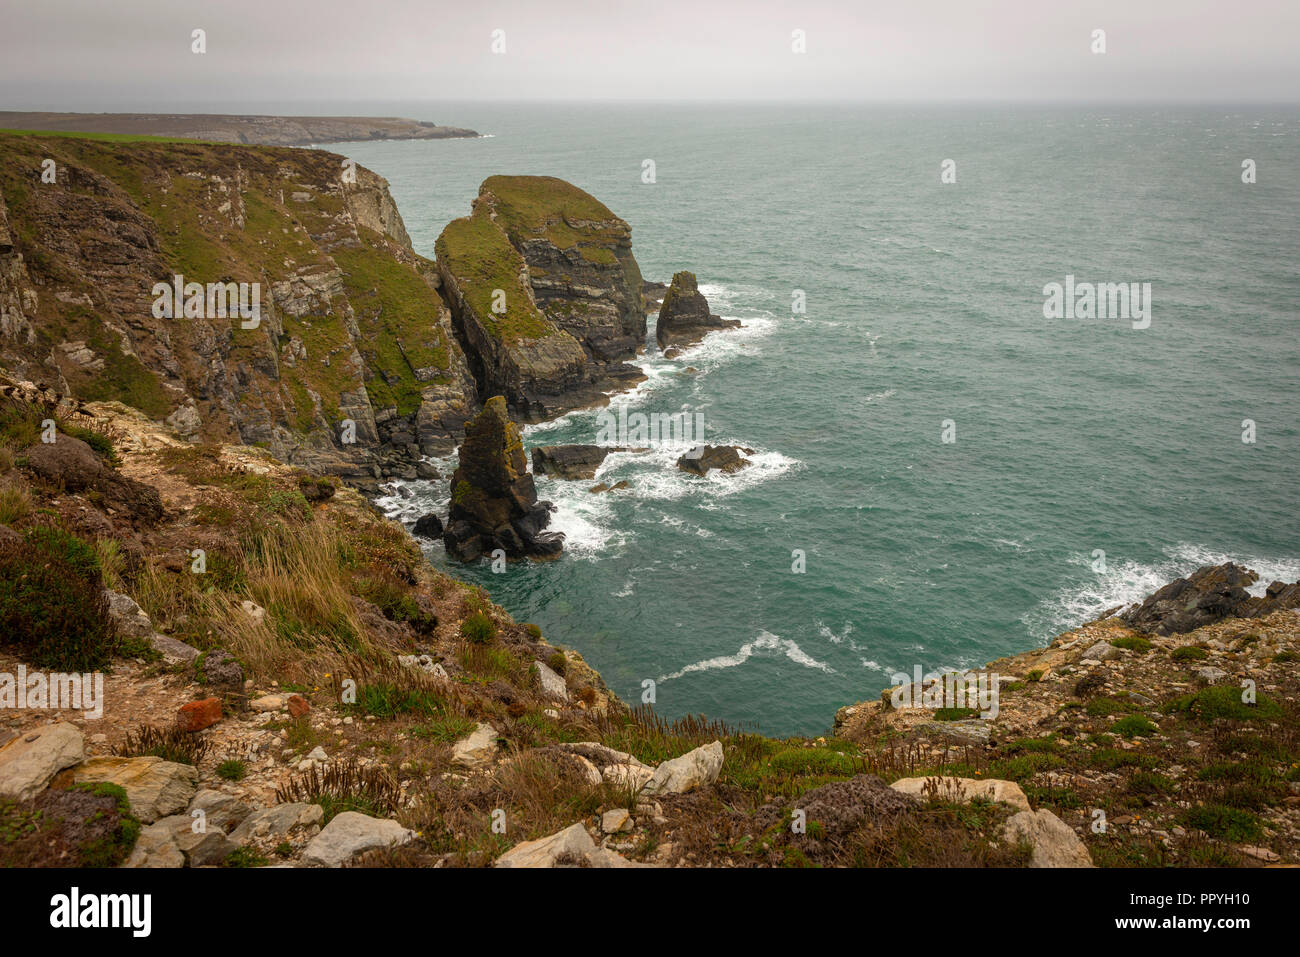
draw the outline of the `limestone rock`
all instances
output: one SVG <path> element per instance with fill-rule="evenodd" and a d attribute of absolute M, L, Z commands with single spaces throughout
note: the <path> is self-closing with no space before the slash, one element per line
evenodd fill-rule
<path fill-rule="evenodd" d="M 145 823 L 152 823 L 186 808 L 197 790 L 198 771 L 190 765 L 168 762 L 153 756 L 139 757 L 98 757 L 89 759 L 72 770 L 74 782 L 113 783 L 124 789 L 134 815 Z"/>
<path fill-rule="evenodd" d="M 401 826 L 396 820 L 374 818 L 354 811 L 346 811 L 338 814 L 312 839 L 303 852 L 303 861 L 329 867 L 338 867 L 367 851 L 398 846 L 408 843 L 415 838 L 415 832 Z"/>
<path fill-rule="evenodd" d="M 641 791 L 646 794 L 669 793 L 685 793 L 713 783 L 718 778 L 724 759 L 723 745 L 719 740 L 695 749 L 682 756 L 664 762 L 657 767 L 653 775 Z"/>
<path fill-rule="evenodd" d="M 545 696 L 562 701 L 568 701 L 568 692 L 565 679 L 545 664 L 539 661 L 534 661 L 533 666 L 538 677 L 540 688 Z"/>
<path fill-rule="evenodd" d="M 548 868 L 585 865 L 598 868 L 644 866 L 627 860 L 615 852 L 598 847 L 581 823 L 577 823 L 546 838 L 520 843 L 497 859 L 494 866 L 505 868 Z"/>
<path fill-rule="evenodd" d="M 989 779 L 985 780 L 957 777 L 944 776 L 940 777 L 910 777 L 897 780 L 890 785 L 892 789 L 924 801 L 932 795 L 938 799 L 960 803 L 968 803 L 978 798 L 1003 803 L 1024 811 L 1030 811 L 1029 801 L 1020 786 L 1014 782 L 1000 779 Z M 932 780 L 938 787 L 932 790 L 927 788 Z"/>
<path fill-rule="evenodd" d="M 490 766 L 497 753 L 497 731 L 489 724 L 479 723 L 474 732 L 454 745 L 452 762 L 455 766 L 471 770 L 483 769 Z"/>
<path fill-rule="evenodd" d="M 320 805 L 312 803 L 288 803 L 254 811 L 243 820 L 230 835 L 232 841 L 241 846 L 255 841 L 274 846 L 299 832 L 313 833 L 323 819 L 324 813 Z"/>
<path fill-rule="evenodd" d="M 1004 832 L 1008 841 L 1028 841 L 1034 848 L 1029 866 L 1034 868 L 1089 867 L 1094 866 L 1087 848 L 1072 829 L 1046 808 L 1036 811 L 1022 810 L 1007 821 Z"/>
<path fill-rule="evenodd" d="M 83 733 L 71 724 L 60 722 L 16 737 L 0 748 L 0 798 L 17 801 L 29 801 L 46 788 L 58 772 L 81 761 L 85 755 Z"/>

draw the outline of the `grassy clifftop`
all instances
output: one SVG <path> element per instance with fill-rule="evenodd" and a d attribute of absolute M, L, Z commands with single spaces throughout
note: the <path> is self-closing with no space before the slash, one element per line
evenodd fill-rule
<path fill-rule="evenodd" d="M 453 339 L 432 263 L 415 254 L 383 180 L 364 168 L 345 166 L 341 156 L 321 151 L 136 139 L 0 134 L 0 188 L 18 255 L 0 273 L 0 291 L 16 333 L 0 337 L 0 365 L 33 378 L 50 379 L 72 395 L 93 400 L 120 399 L 159 419 L 193 404 L 204 438 L 262 443 L 283 457 L 314 432 L 333 440 L 338 420 L 391 410 L 399 417 L 415 415 L 428 388 L 458 384 L 469 377 Z M 254 329 L 213 318 L 155 319 L 152 285 L 179 274 L 189 283 L 242 282 L 261 284 L 262 325 Z M 41 180 L 53 162 L 54 182 Z"/>

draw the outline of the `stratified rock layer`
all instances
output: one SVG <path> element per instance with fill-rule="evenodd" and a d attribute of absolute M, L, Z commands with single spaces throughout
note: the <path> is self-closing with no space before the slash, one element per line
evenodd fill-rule
<path fill-rule="evenodd" d="M 483 395 L 504 395 L 513 413 L 525 421 L 548 418 L 577 407 L 603 402 L 605 391 L 643 379 L 641 372 L 623 362 L 644 346 L 646 327 L 640 272 L 631 251 L 631 232 L 628 224 L 583 190 L 554 177 L 492 176 L 482 184 L 471 215 L 448 224 L 436 243 L 436 255 L 443 286 Z"/>

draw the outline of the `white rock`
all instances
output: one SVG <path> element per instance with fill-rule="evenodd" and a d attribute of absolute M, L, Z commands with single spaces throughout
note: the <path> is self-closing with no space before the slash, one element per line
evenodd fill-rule
<path fill-rule="evenodd" d="M 273 712 L 278 711 L 285 707 L 287 700 L 287 696 L 279 694 L 270 694 L 258 698 L 250 702 L 250 707 L 254 710 L 260 712 Z"/>
<path fill-rule="evenodd" d="M 602 831 L 607 834 L 613 834 L 632 829 L 632 821 L 630 813 L 627 809 L 614 809 L 603 813 L 602 818 Z"/>
<path fill-rule="evenodd" d="M 415 838 L 415 832 L 401 826 L 397 821 L 370 817 L 357 812 L 347 811 L 338 814 L 312 839 L 303 852 L 303 861 L 335 868 L 369 850 L 395 847 L 408 843 Z"/>
<path fill-rule="evenodd" d="M 643 866 L 627 860 L 615 852 L 598 847 L 581 823 L 577 823 L 561 831 L 542 839 L 520 843 L 495 861 L 494 866 L 506 868 L 550 868 L 585 861 L 592 867 L 601 868 Z"/>
<path fill-rule="evenodd" d="M 923 800 L 931 796 L 927 790 L 927 781 L 938 780 L 937 799 L 959 803 L 968 803 L 977 798 L 1003 803 L 1023 811 L 1030 811 L 1030 804 L 1021 787 L 1014 782 L 1000 779 L 977 779 L 945 776 L 901 778 L 889 786 L 895 790 Z"/>
<path fill-rule="evenodd" d="M 1017 842 L 1024 840 L 1032 844 L 1033 852 L 1029 866 L 1035 868 L 1094 867 L 1088 849 L 1073 830 L 1046 808 L 1036 812 L 1027 810 L 1018 812 L 1007 821 L 1004 831 L 1006 839 Z"/>
<path fill-rule="evenodd" d="M 0 749 L 0 798 L 21 801 L 30 800 L 46 788 L 51 780 L 59 771 L 78 763 L 83 759 L 85 753 L 83 733 L 74 726 L 64 721 L 14 738 Z"/>
<path fill-rule="evenodd" d="M 256 624 L 260 624 L 264 621 L 266 613 L 265 609 L 250 600 L 245 600 L 241 602 L 241 608 Z"/>
<path fill-rule="evenodd" d="M 695 749 L 677 758 L 666 761 L 656 768 L 651 778 L 642 789 L 646 794 L 664 793 L 685 793 L 714 782 L 717 778 L 724 760 L 723 746 L 719 740 Z"/>
<path fill-rule="evenodd" d="M 533 667 L 538 677 L 541 690 L 545 696 L 562 701 L 567 701 L 569 696 L 565 679 L 541 661 L 533 661 Z"/>
<path fill-rule="evenodd" d="M 497 752 L 497 731 L 490 724 L 479 723 L 474 732 L 454 745 L 452 763 L 456 766 L 472 770 L 486 767 L 490 765 Z"/>

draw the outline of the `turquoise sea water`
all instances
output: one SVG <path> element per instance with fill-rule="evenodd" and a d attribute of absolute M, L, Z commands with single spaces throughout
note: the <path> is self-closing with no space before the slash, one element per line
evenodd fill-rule
<path fill-rule="evenodd" d="M 388 178 L 418 252 L 428 255 L 447 220 L 465 214 L 481 180 L 494 173 L 551 174 L 581 185 L 632 225 L 635 254 L 646 277 L 666 281 L 677 268 L 695 271 L 715 312 L 746 322 L 670 362 L 648 349 L 645 385 L 613 400 L 644 412 L 703 412 L 711 441 L 757 448 L 756 465 L 734 476 L 697 480 L 672 468 L 675 453 L 610 457 L 598 480 L 630 482 L 631 493 L 590 495 L 587 482 L 538 481 L 540 494 L 560 506 L 552 524 L 569 535 L 565 557 L 552 564 L 454 568 L 553 641 L 580 650 L 624 699 L 639 701 L 644 679 L 656 680 L 658 711 L 758 723 L 767 734 L 825 733 L 837 707 L 875 696 L 894 672 L 972 666 L 1043 643 L 1056 633 L 1207 562 L 1237 558 L 1272 578 L 1300 579 L 1300 334 L 1300 112 L 1292 108 L 1202 108 L 508 105 L 403 103 L 384 111 L 472 127 L 493 135 L 475 140 L 332 146 Z M 1139 331 L 1123 320 L 1044 319 L 1043 287 L 1070 274 L 1082 281 L 1152 283 L 1152 325 Z M 594 441 L 594 412 L 527 429 L 526 444 Z M 448 500 L 445 483 L 394 488 L 390 509 L 409 519 Z M 1258 183 L 1240 182 L 1244 158 L 1256 160 Z M 940 183 L 942 160 L 956 161 L 957 183 Z M 807 574 L 791 573 L 793 549 L 806 552 Z M 657 183 L 641 183 L 642 160 L 655 160 Z M 806 292 L 807 314 L 792 314 L 793 290 Z M 1242 443 L 1243 418 L 1256 422 L 1257 443 Z M 941 442 L 944 419 L 955 422 L 956 442 Z"/>

